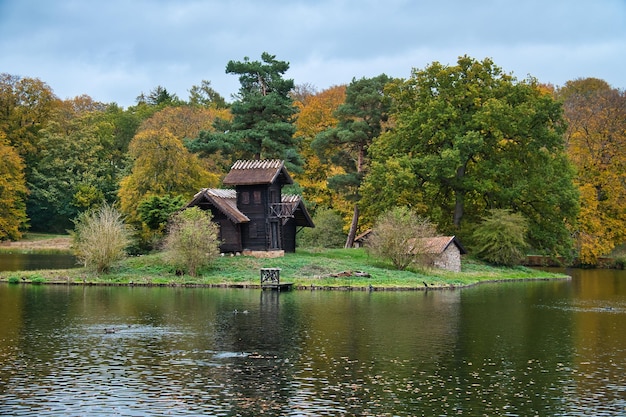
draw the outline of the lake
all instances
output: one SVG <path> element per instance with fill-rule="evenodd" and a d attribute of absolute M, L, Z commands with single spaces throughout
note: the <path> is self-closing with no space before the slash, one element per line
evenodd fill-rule
<path fill-rule="evenodd" d="M 78 267 L 77 258 L 70 254 L 51 254 L 29 253 L 4 253 L 0 252 L 0 271 L 22 271 L 29 270 L 52 269 L 66 269 Z"/>
<path fill-rule="evenodd" d="M 456 416 L 626 416 L 626 271 L 573 271 L 573 280 L 487 284 L 459 290 L 416 292 L 269 291 L 234 289 L 13 285 L 0 284 L 0 415 L 23 416 L 261 416 Z"/>

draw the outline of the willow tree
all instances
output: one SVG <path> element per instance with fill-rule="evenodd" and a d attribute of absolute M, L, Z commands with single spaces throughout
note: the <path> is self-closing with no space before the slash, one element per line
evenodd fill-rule
<path fill-rule="evenodd" d="M 532 78 L 519 82 L 510 75 L 506 74 L 489 59 L 478 61 L 465 56 L 459 58 L 456 65 L 446 66 L 436 62 L 421 70 L 414 70 L 409 80 L 396 82 L 388 91 L 394 102 L 393 115 L 394 128 L 377 139 L 370 149 L 374 162 L 364 192 L 370 208 L 381 212 L 401 201 L 435 221 L 443 232 L 460 234 L 464 226 L 476 225 L 489 209 L 508 209 L 522 214 L 529 221 L 529 242 L 536 251 L 569 255 L 572 243 L 568 226 L 576 220 L 578 195 L 572 181 L 574 175 L 565 154 L 563 135 L 565 129 L 562 106 Z"/>

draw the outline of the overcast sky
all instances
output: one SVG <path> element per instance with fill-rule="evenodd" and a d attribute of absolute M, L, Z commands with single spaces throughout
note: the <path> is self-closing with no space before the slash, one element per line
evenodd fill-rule
<path fill-rule="evenodd" d="M 229 101 L 239 87 L 237 76 L 224 74 L 228 60 L 242 60 L 246 56 L 258 61 L 264 50 L 291 64 L 286 76 L 298 84 L 308 83 L 320 90 L 336 85 L 349 83 L 353 77 L 372 77 L 382 73 L 395 77 L 409 78 L 412 68 L 422 69 L 433 61 L 455 65 L 458 56 L 467 55 L 480 60 L 488 56 L 506 72 L 522 79 L 530 75 L 542 82 L 562 86 L 566 81 L 584 77 L 602 78 L 615 88 L 626 89 L 626 0 L 384 0 L 220 0 L 0 0 L 0 72 L 42 79 L 63 99 L 86 94 L 99 101 L 115 102 L 124 107 L 135 104 L 136 97 L 160 85 L 183 99 L 188 99 L 188 89 L 206 79 Z"/>

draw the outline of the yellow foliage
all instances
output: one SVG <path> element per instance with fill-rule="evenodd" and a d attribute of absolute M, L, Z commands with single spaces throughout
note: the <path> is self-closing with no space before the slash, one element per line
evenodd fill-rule
<path fill-rule="evenodd" d="M 294 174 L 294 178 L 303 189 L 305 198 L 316 207 L 322 207 L 333 208 L 351 217 L 352 213 L 352 204 L 329 190 L 327 184 L 327 179 L 336 173 L 339 168 L 329 163 L 322 162 L 312 149 L 311 144 L 316 135 L 337 125 L 338 119 L 332 114 L 345 100 L 346 85 L 332 87 L 317 94 L 309 96 L 303 101 L 294 103 L 300 110 L 297 117 L 296 124 L 297 129 L 295 135 L 302 138 L 300 153 L 305 160 L 303 174 Z"/>
<path fill-rule="evenodd" d="M 568 83 L 568 87 L 560 94 L 566 95 L 565 114 L 568 122 L 567 141 L 567 150 L 569 158 L 577 168 L 577 181 L 580 192 L 580 213 L 578 219 L 577 244 L 581 261 L 588 264 L 596 264 L 599 257 L 607 255 L 618 245 L 626 240 L 626 152 L 626 95 L 622 92 L 610 89 L 606 84 L 593 79 L 588 79 Z"/>
<path fill-rule="evenodd" d="M 134 161 L 131 174 L 121 180 L 119 194 L 122 211 L 133 221 L 137 219 L 137 214 L 136 210 L 139 203 L 146 198 L 153 195 L 161 196 L 166 194 L 175 195 L 182 195 L 190 199 L 200 188 L 216 186 L 219 179 L 217 175 L 211 173 L 204 169 L 198 157 L 187 150 L 180 139 L 175 137 L 166 127 L 159 130 L 145 130 L 135 135 L 129 146 L 129 152 Z"/>
<path fill-rule="evenodd" d="M 16 240 L 22 237 L 21 229 L 26 223 L 25 199 L 27 191 L 24 174 L 24 165 L 21 158 L 16 150 L 6 142 L 5 135 L 0 132 L 0 166 L 0 241 L 5 239 Z"/>

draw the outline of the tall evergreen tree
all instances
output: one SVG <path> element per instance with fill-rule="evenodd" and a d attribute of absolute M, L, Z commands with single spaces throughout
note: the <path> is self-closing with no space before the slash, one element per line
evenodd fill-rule
<path fill-rule="evenodd" d="M 246 56 L 243 61 L 229 61 L 226 68 L 226 73 L 239 75 L 240 87 L 237 100 L 231 105 L 232 121 L 218 120 L 215 124 L 216 132 L 202 131 L 198 138 L 188 143 L 190 151 L 212 154 L 219 151 L 232 156 L 233 160 L 238 159 L 284 159 L 290 170 L 298 172 L 302 164 L 293 135 L 295 131 L 294 118 L 297 110 L 289 93 L 294 87 L 293 79 L 284 79 L 283 76 L 289 68 L 289 62 L 275 60 L 275 56 L 264 52 L 261 61 L 252 61 Z"/>
<path fill-rule="evenodd" d="M 352 247 L 358 229 L 359 213 L 360 186 L 369 164 L 368 155 L 368 149 L 373 140 L 381 134 L 384 124 L 387 120 L 390 107 L 390 99 L 384 95 L 384 86 L 391 81 L 385 73 L 373 78 L 354 79 L 347 88 L 345 102 L 336 109 L 335 116 L 339 121 L 336 127 L 327 130 L 317 135 L 311 145 L 323 159 L 330 160 L 335 164 L 343 168 L 344 172 L 333 176 L 328 179 L 329 187 L 342 194 L 353 201 L 353 215 L 345 247 Z"/>

